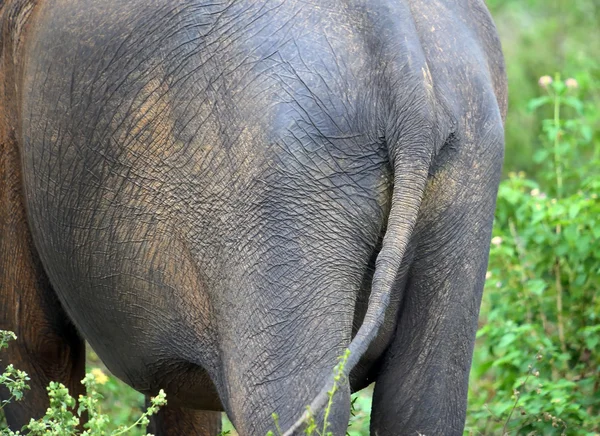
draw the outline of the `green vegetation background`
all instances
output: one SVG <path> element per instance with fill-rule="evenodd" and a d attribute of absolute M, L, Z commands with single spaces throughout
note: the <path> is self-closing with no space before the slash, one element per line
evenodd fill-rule
<path fill-rule="evenodd" d="M 509 111 L 506 124 L 505 178 L 500 188 L 489 267 L 472 370 L 466 434 L 600 435 L 600 302 L 595 292 L 600 288 L 600 252 L 597 248 L 600 235 L 600 207 L 597 195 L 600 190 L 600 3 L 595 0 L 487 0 L 503 42 L 509 80 Z M 98 357 L 91 351 L 88 362 L 103 395 L 102 412 L 108 414 L 115 427 L 137 421 L 142 412 L 144 402 L 141 396 L 112 377 L 104 377 Z M 354 396 L 350 436 L 368 435 L 371 387 Z M 225 419 L 224 432 L 232 436 L 236 433 Z M 139 427 L 128 434 L 144 434 Z"/>

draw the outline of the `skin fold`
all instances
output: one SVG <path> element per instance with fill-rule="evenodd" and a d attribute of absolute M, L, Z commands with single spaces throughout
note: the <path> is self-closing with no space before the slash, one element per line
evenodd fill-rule
<path fill-rule="evenodd" d="M 150 423 L 152 433 L 217 435 L 224 409 L 241 435 L 263 435 L 274 427 L 273 412 L 285 434 L 300 434 L 306 405 L 312 404 L 318 418 L 338 358 L 349 347 L 351 354 L 329 418 L 333 435 L 344 435 L 349 417 L 350 393 L 375 382 L 371 429 L 372 435 L 462 434 L 466 410 L 467 386 L 503 153 L 506 83 L 503 60 L 495 28 L 482 1 L 403 0 L 255 1 L 129 0 L 9 0 L 0 3 L 0 328 L 15 331 L 21 339 L 0 358 L 30 373 L 32 388 L 24 402 L 5 406 L 9 426 L 16 429 L 46 410 L 45 384 L 60 380 L 78 393 L 84 368 L 84 338 L 115 375 L 148 397 L 165 388 L 169 405 Z"/>

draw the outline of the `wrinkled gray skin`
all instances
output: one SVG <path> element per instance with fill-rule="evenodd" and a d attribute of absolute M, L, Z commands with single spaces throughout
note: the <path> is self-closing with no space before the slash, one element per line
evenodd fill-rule
<path fill-rule="evenodd" d="M 262 435 L 274 427 L 271 414 L 276 411 L 283 431 L 290 428 L 325 385 L 336 363 L 360 327 L 368 305 L 381 310 L 368 315 L 362 345 L 370 345 L 366 354 L 352 356 L 350 383 L 342 385 L 331 413 L 332 433 L 343 436 L 347 424 L 350 393 L 376 381 L 370 432 L 376 435 L 461 435 L 465 418 L 468 376 L 487 261 L 495 197 L 501 170 L 506 89 L 502 56 L 493 24 L 482 0 L 195 1 L 191 0 L 46 0 L 37 5 L 28 31 L 23 72 L 19 138 L 28 221 L 41 262 L 68 317 L 113 373 L 147 396 L 165 388 L 171 409 L 226 410 L 241 435 Z M 182 434 L 175 423 L 163 434 Z"/>

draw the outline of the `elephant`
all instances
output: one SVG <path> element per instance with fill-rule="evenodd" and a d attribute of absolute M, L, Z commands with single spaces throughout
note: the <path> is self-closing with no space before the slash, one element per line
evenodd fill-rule
<path fill-rule="evenodd" d="M 75 396 L 83 391 L 86 341 L 114 375 L 149 398 L 163 388 L 169 404 L 151 419 L 150 431 L 164 435 L 214 435 L 219 433 L 221 410 L 227 413 L 240 435 L 262 435 L 275 428 L 272 415 L 276 412 L 283 435 L 301 434 L 311 412 L 321 423 L 328 390 L 337 382 L 337 391 L 328 407 L 328 431 L 344 436 L 349 421 L 350 394 L 374 383 L 371 435 L 461 435 L 465 424 L 468 381 L 487 263 L 496 197 L 502 169 L 507 90 L 504 60 L 496 29 L 483 0 L 4 0 L 0 4 L 0 328 L 15 331 L 19 338 L 0 358 L 28 372 L 31 388 L 23 400 L 4 407 L 9 426 L 16 429 L 43 414 L 48 404 L 45 388 L 49 381 L 62 381 Z M 344 353 L 348 358 L 335 378 L 334 369 Z"/>

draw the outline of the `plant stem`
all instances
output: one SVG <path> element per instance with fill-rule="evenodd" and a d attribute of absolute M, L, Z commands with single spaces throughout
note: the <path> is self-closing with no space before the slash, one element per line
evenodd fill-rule
<path fill-rule="evenodd" d="M 511 235 L 515 243 L 517 254 L 522 266 L 520 282 L 522 287 L 525 288 L 527 281 L 535 278 L 535 274 L 529 269 L 529 264 L 526 260 L 526 251 L 519 236 L 513 220 L 509 218 L 508 222 Z M 540 312 L 539 314 L 542 321 L 542 326 L 545 332 L 547 332 L 547 318 L 543 310 L 543 301 L 541 297 L 538 297 L 540 308 Z M 532 316 L 530 306 L 531 305 L 527 304 L 527 322 L 532 323 Z"/>
<path fill-rule="evenodd" d="M 15 397 L 13 394 L 11 397 L 4 401 L 2 403 L 0 406 L 0 411 L 2 411 L 4 407 L 12 401 Z"/>
<path fill-rule="evenodd" d="M 520 400 L 520 392 L 515 395 L 516 397 L 515 401 L 507 419 L 504 424 L 502 431 L 502 436 L 507 435 L 506 431 L 506 427 L 507 427 L 512 417 L 514 411 L 518 405 L 518 404 Z M 525 379 L 521 385 L 520 384 L 519 389 L 521 389 L 525 386 L 531 375 L 532 371 L 532 369 L 530 369 Z"/>
<path fill-rule="evenodd" d="M 328 419 L 333 405 L 333 398 L 338 388 L 338 383 L 340 382 L 343 375 L 343 371 L 350 353 L 347 348 L 345 352 L 340 358 L 339 363 L 335 369 L 334 383 L 330 391 L 328 392 L 329 396 L 328 402 L 325 410 L 323 428 L 321 436 L 327 436 Z"/>
<path fill-rule="evenodd" d="M 560 112 L 561 98 L 557 91 L 554 95 L 554 126 L 556 131 L 554 141 L 554 155 L 557 191 L 557 199 L 561 200 L 563 191 L 562 163 L 559 149 L 561 132 L 560 127 Z M 561 345 L 561 350 L 566 353 L 566 347 L 564 333 L 563 306 L 562 296 L 563 292 L 562 288 L 561 279 L 560 261 L 557 257 L 555 264 L 556 299 L 556 303 L 558 315 L 558 328 L 559 338 Z M 556 233 L 558 236 L 561 232 L 560 224 L 556 226 Z M 557 75 L 556 79 L 558 82 L 561 78 Z"/>
<path fill-rule="evenodd" d="M 562 286 L 561 281 L 561 273 L 559 260 L 557 258 L 555 265 L 555 280 L 557 293 L 556 302 L 557 306 L 558 328 L 559 339 L 561 344 L 561 349 L 565 354 L 566 350 L 566 345 L 564 331 L 563 308 L 562 294 L 563 294 Z"/>
<path fill-rule="evenodd" d="M 554 139 L 554 153 L 555 169 L 557 188 L 557 196 L 559 200 L 562 196 L 563 184 L 562 168 L 562 164 L 561 160 L 559 146 L 560 148 L 560 138 L 561 134 L 560 125 L 560 112 L 561 98 L 559 94 L 555 92 L 554 95 L 554 126 L 556 131 Z M 557 81 L 560 79 L 557 75 Z"/>
<path fill-rule="evenodd" d="M 139 424 L 140 424 L 143 419 L 146 415 L 147 414 L 143 414 L 135 423 L 128 427 L 118 430 L 113 433 L 111 433 L 111 436 L 117 436 L 125 433 L 129 431 L 135 427 Z"/>

